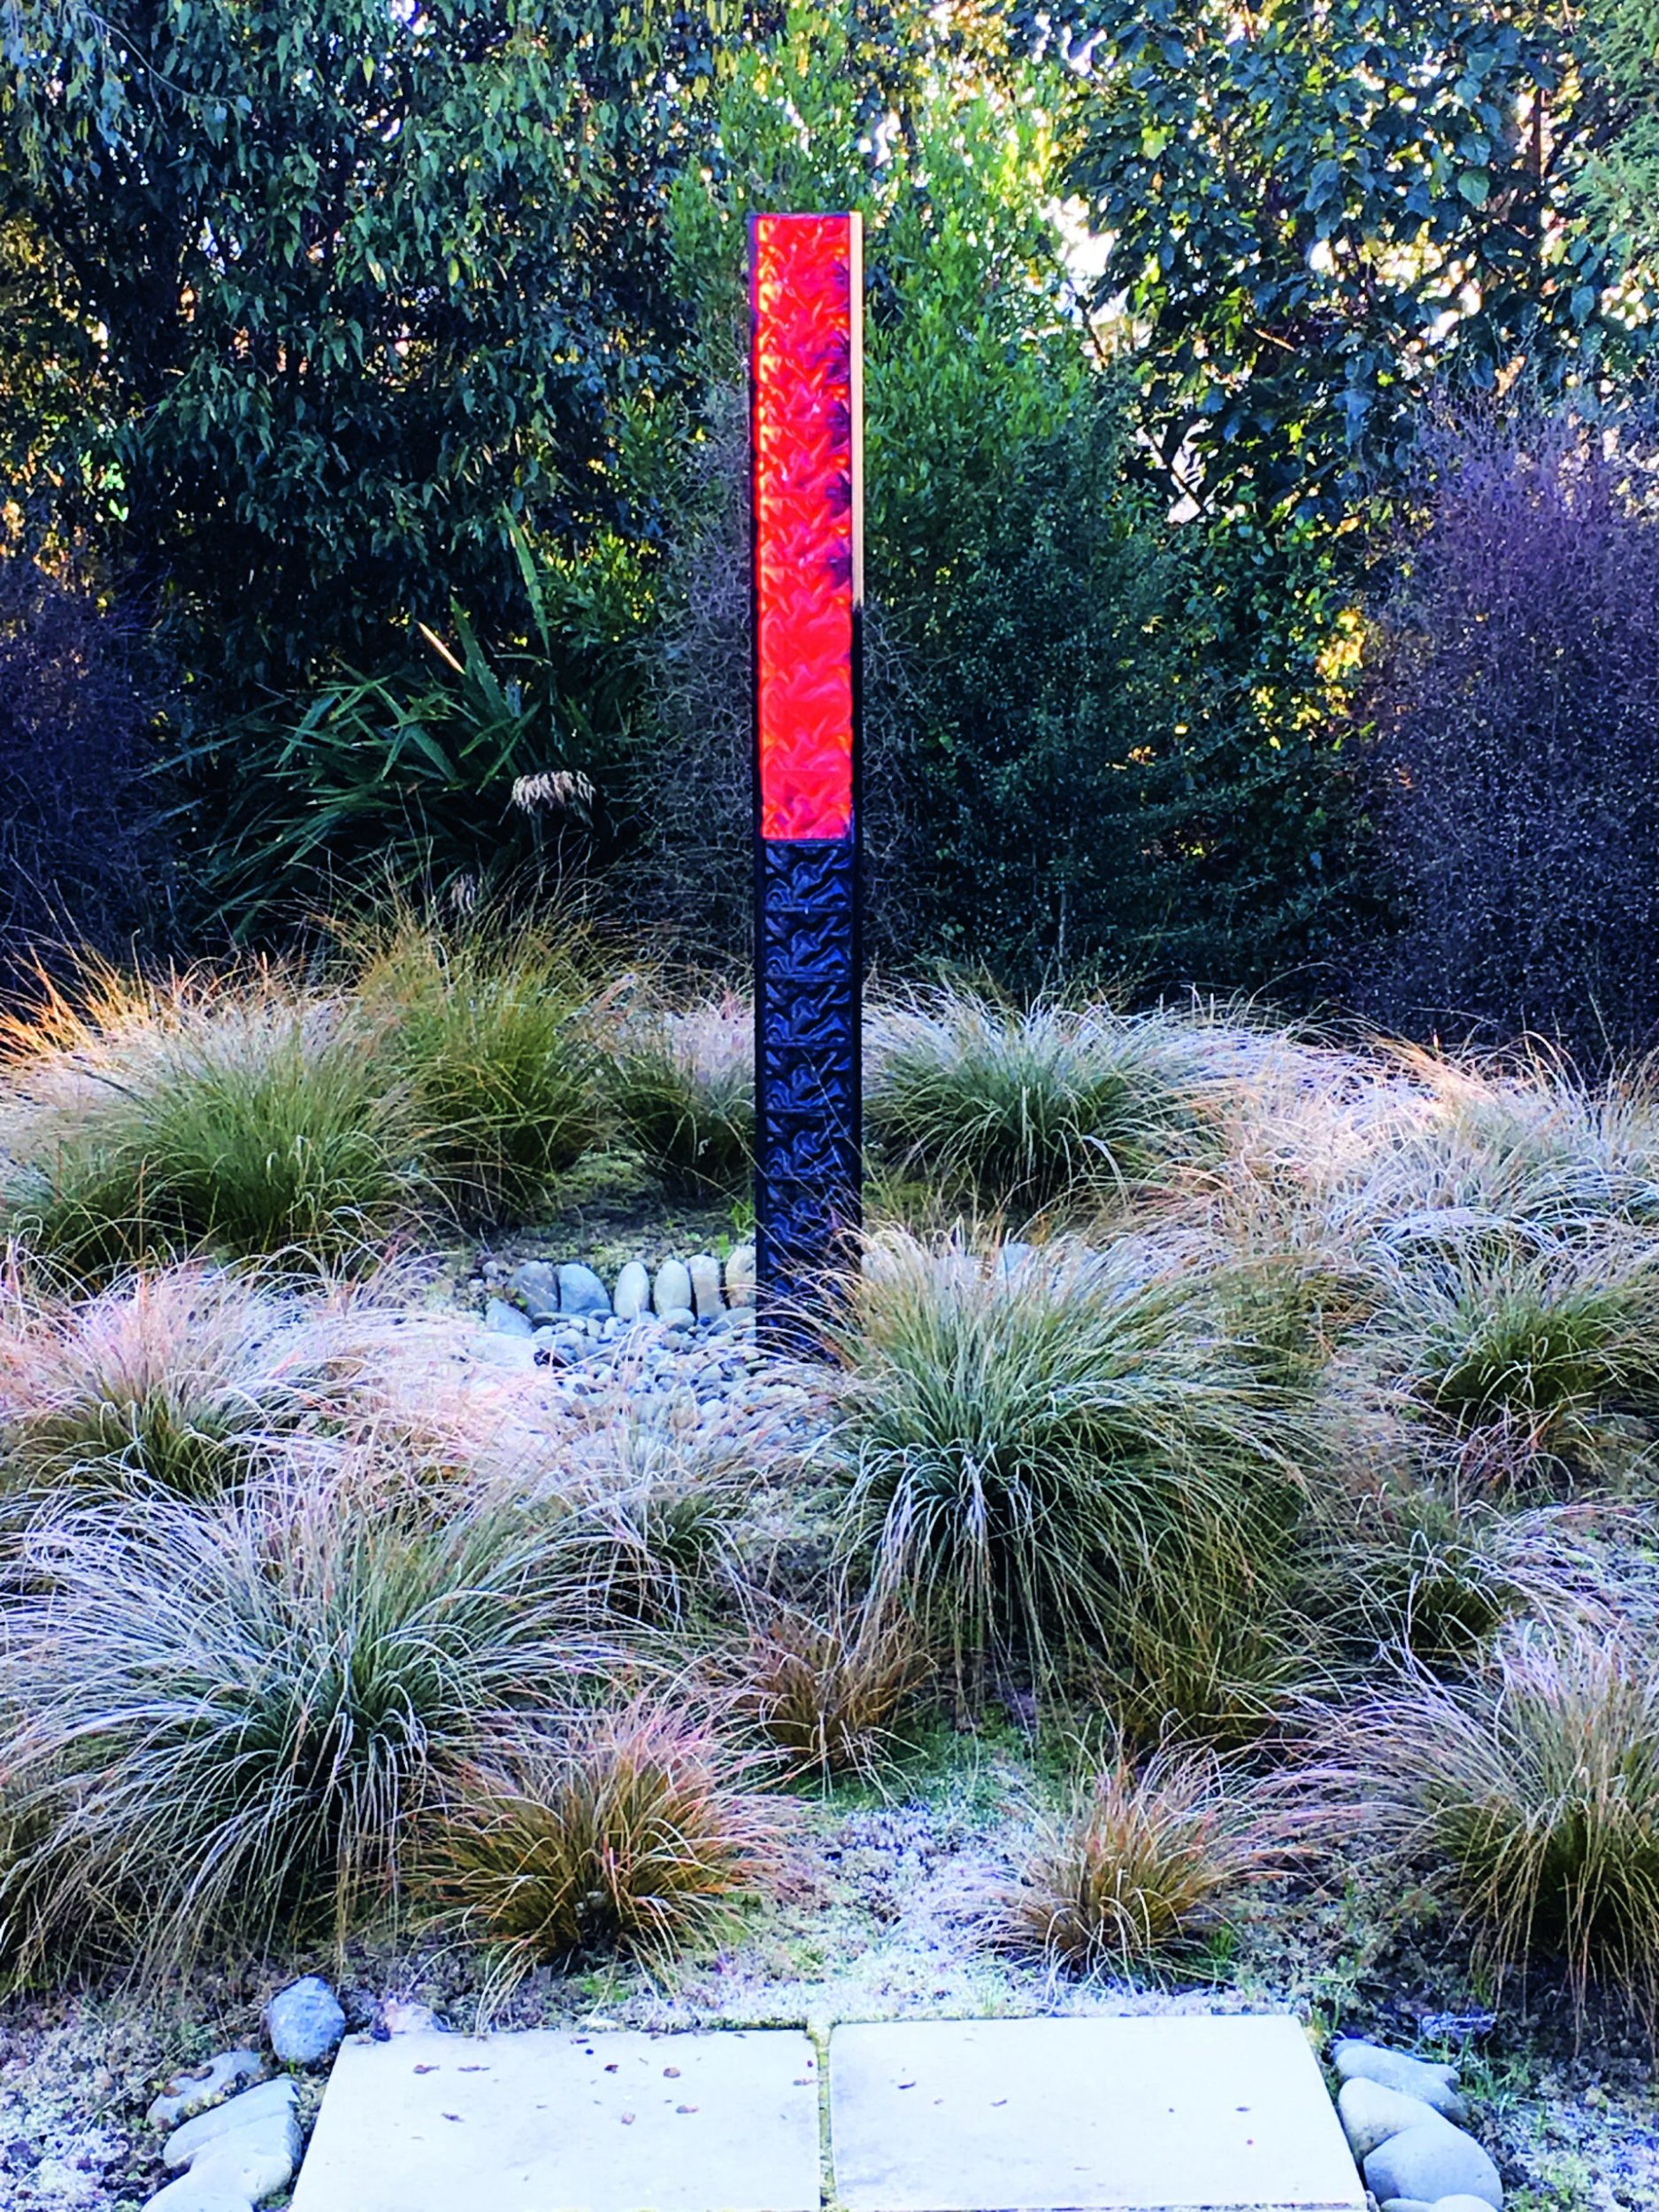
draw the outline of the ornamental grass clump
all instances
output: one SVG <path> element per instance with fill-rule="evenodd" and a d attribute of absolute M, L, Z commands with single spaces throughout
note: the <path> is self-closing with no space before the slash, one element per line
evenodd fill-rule
<path fill-rule="evenodd" d="M 12 1812 L 39 1839 L 0 1880 L 0 1922 L 33 1928 L 35 1971 L 51 1967 L 51 1946 L 104 1957 L 134 1952 L 154 1971 L 231 1942 L 258 1944 L 325 1924 L 342 1935 L 365 1904 L 380 1905 L 401 1888 L 412 1830 L 444 1774 L 492 1740 L 503 1717 L 565 1702 L 605 1656 L 589 1632 L 590 1598 L 557 1517 L 526 1509 L 521 1499 L 451 1489 L 439 1501 L 371 1443 L 330 1466 L 280 1464 L 209 1504 L 155 1493 L 141 1515 L 96 1500 L 57 1502 L 15 1541 L 5 1563 L 7 1634 L 0 1654 L 0 1772 L 10 1778 Z"/>
<path fill-rule="evenodd" d="M 1291 1855 L 1285 1821 L 1267 1809 L 1248 1783 L 1211 1754 L 1197 1749 L 1163 1748 L 1138 1767 L 1121 1749 L 1078 1790 L 1064 1815 L 1047 1825 L 1021 1875 L 997 1899 L 996 1930 L 1006 1945 L 1072 1973 L 1129 1975 L 1141 1967 L 1183 1956 L 1223 1927 L 1243 1892 L 1283 1869 Z"/>
<path fill-rule="evenodd" d="M 1213 1082 L 1194 1028 L 1162 1011 L 1124 1018 L 1100 1008 L 1073 1009 L 1042 1001 L 1023 1010 L 964 992 L 939 992 L 882 1010 L 870 1025 L 867 1111 L 871 1135 L 892 1165 L 919 1179 L 944 1180 L 964 1201 L 988 1212 L 1033 1212 L 1056 1203 L 1113 1197 L 1179 1163 L 1211 1156 L 1217 1148 Z"/>
<path fill-rule="evenodd" d="M 326 1257 L 360 1253 L 409 1218 L 421 1192 L 419 1133 L 406 1094 L 388 1085 L 369 1030 L 345 1002 L 316 996 L 278 972 L 261 970 L 217 979 L 203 972 L 159 987 L 101 972 L 89 976 L 75 1004 L 59 998 L 6 1027 L 0 1073 L 10 1090 L 0 1121 L 6 1166 L 0 1202 L 8 1232 L 81 1272 L 115 1272 L 134 1263 L 206 1250 L 231 1257 L 297 1250 Z"/>
<path fill-rule="evenodd" d="M 10 1483 L 154 1486 L 179 1494 L 208 1496 L 280 1455 L 319 1404 L 332 1371 L 334 1346 L 316 1310 L 288 1287 L 256 1275 L 187 1263 L 157 1273 L 140 1271 L 85 1301 L 16 1297 L 0 1310 L 0 1478 Z"/>
<path fill-rule="evenodd" d="M 725 1744 L 717 1727 L 685 1699 L 658 1692 L 547 1725 L 509 1732 L 455 1776 L 428 1854 L 426 1876 L 434 1896 L 468 1934 L 497 1948 L 499 1978 L 509 1985 L 541 1962 L 618 1949 L 657 1961 L 717 1931 L 762 1882 L 779 1833 L 776 1816 L 749 1786 L 755 1760 Z"/>
<path fill-rule="evenodd" d="M 845 1540 L 876 1586 L 906 1604 L 970 1688 L 996 1656 L 1046 1678 L 1073 1664 L 1116 1675 L 1125 1694 L 1156 1703 L 1164 1685 L 1182 1706 L 1231 1647 L 1268 1675 L 1285 1654 L 1287 1562 L 1304 1502 L 1303 1458 L 1315 1446 L 1299 1402 L 1257 1372 L 1224 1337 L 1204 1270 L 1124 1245 L 1109 1256 L 1057 1246 L 1012 1271 L 928 1251 L 912 1239 L 893 1236 L 849 1291 L 850 1318 L 837 1340 L 844 1376 L 838 1448 L 849 1480 Z"/>
<path fill-rule="evenodd" d="M 755 1154 L 754 1010 L 747 1002 L 727 994 L 630 1016 L 619 1031 L 609 1064 L 608 1082 L 613 1111 L 624 1136 L 639 1151 L 672 1197 L 688 1201 L 731 1196 L 746 1189 Z"/>
<path fill-rule="evenodd" d="M 501 1225 L 534 1219 L 556 1203 L 569 1171 L 601 1135 L 600 1068 L 591 987 L 580 938 L 572 928 L 553 929 L 509 917 L 443 925 L 403 910 L 356 944 L 355 990 L 376 1042 L 376 1061 L 388 1092 L 409 1098 L 419 1126 L 421 1169 L 429 1184 L 465 1220 Z"/>
<path fill-rule="evenodd" d="M 751 1608 L 749 1645 L 741 1663 L 741 1706 L 795 1771 L 808 1775 L 872 1774 L 901 1747 L 902 1719 L 932 1672 L 929 1659 L 911 1618 L 879 1597 L 856 1602 L 842 1591 L 822 1613 L 780 1602 L 757 1601 Z"/>
<path fill-rule="evenodd" d="M 1513 1248 L 1481 1243 L 1460 1251 L 1422 1256 L 1396 1269 L 1370 1335 L 1369 1348 L 1400 1409 L 1446 1434 L 1466 1471 L 1495 1488 L 1541 1479 L 1600 1474 L 1649 1440 L 1659 1408 L 1659 1269 L 1651 1252 L 1603 1234 L 1584 1240 L 1554 1236 Z"/>
<path fill-rule="evenodd" d="M 1650 1638 L 1581 1624 L 1523 1625 L 1504 1634 L 1488 1663 L 1464 1678 L 1441 1681 L 1415 1671 L 1385 1693 L 1328 1716 L 1329 1756 L 1312 1778 L 1318 1792 L 1349 1808 L 1356 1834 L 1407 1864 L 1427 1870 L 1460 1908 L 1485 1967 L 1498 1979 L 1552 1962 L 1562 1968 L 1571 2004 L 1581 2022 L 1591 1987 L 1598 1984 L 1632 1998 L 1651 2021 L 1659 2007 L 1659 1668 Z"/>

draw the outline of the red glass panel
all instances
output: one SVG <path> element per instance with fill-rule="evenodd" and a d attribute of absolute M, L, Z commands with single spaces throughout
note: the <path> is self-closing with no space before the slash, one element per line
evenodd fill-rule
<path fill-rule="evenodd" d="M 767 839 L 833 839 L 849 833 L 853 806 L 853 622 L 859 582 L 858 500 L 860 239 L 856 215 L 757 215 L 750 222 L 755 531 L 761 834 Z"/>

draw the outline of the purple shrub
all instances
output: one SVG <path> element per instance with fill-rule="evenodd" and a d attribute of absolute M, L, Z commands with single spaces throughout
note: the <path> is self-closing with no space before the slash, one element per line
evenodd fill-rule
<path fill-rule="evenodd" d="M 1373 809 L 1387 887 L 1403 924 L 1382 967 L 1375 1009 L 1402 1026 L 1507 1039 L 1530 1028 L 1586 1059 L 1659 1040 L 1659 452 L 1647 439 L 1554 414 L 1485 411 L 1444 423 L 1426 440 L 1425 498 L 1417 526 L 1402 547 L 1395 586 L 1378 610 Z"/>
<path fill-rule="evenodd" d="M 21 554 L 0 554 L 0 992 L 13 987 L 27 974 L 33 951 L 69 943 L 111 950 L 134 935 L 153 936 L 158 910 L 159 838 L 147 780 L 155 713 L 143 640 L 88 589 L 55 580 Z"/>

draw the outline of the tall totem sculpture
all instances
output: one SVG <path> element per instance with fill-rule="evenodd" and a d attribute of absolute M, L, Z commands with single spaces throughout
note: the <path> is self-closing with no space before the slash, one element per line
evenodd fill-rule
<path fill-rule="evenodd" d="M 795 1348 L 808 1340 L 830 1271 L 849 1256 L 861 1215 L 860 913 L 858 794 L 862 583 L 861 223 L 856 214 L 761 215 L 749 219 L 751 430 L 756 730 L 755 775 L 757 1271 L 761 1330 L 774 1345 Z"/>

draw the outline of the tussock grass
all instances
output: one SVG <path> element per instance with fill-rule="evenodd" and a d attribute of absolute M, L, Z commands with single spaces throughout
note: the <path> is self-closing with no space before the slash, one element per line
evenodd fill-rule
<path fill-rule="evenodd" d="M 912 1620 L 879 1597 L 855 1603 L 843 1590 L 822 1612 L 776 1601 L 753 1602 L 748 1648 L 741 1663 L 743 1708 L 796 1772 L 823 1775 L 875 1772 L 900 1745 L 899 1724 L 932 1671 Z"/>
<path fill-rule="evenodd" d="M 258 1276 L 188 1263 L 159 1273 L 141 1271 L 82 1302 L 59 1296 L 38 1303 L 17 1294 L 0 1309 L 0 1450 L 5 1480 L 33 1485 L 128 1483 L 204 1497 L 278 1457 L 325 1396 L 340 1347 L 319 1305 Z"/>
<path fill-rule="evenodd" d="M 420 1192 L 418 1130 L 407 1096 L 388 1084 L 369 1030 L 345 1002 L 312 995 L 276 970 L 251 970 L 215 980 L 204 972 L 157 985 L 95 971 L 73 1002 L 57 997 L 35 1021 L 9 1025 L 0 1071 L 11 1093 L 0 1118 L 0 1150 L 7 1163 L 0 1200 L 8 1233 L 82 1272 L 113 1272 L 130 1263 L 203 1248 L 231 1256 L 274 1254 L 295 1247 L 321 1257 L 358 1253 L 408 1220 Z"/>
<path fill-rule="evenodd" d="M 356 948 L 355 994 L 375 1038 L 377 1064 L 388 1093 L 410 1098 L 419 1126 L 421 1168 L 429 1183 L 468 1221 L 509 1224 L 534 1219 L 556 1202 L 567 1173 L 601 1134 L 600 1070 L 587 948 L 574 927 L 562 932 L 511 918 L 446 926 L 404 910 Z"/>
<path fill-rule="evenodd" d="M 1600 1982 L 1634 2000 L 1651 2021 L 1659 2007 L 1659 1672 L 1651 1636 L 1613 1635 L 1582 1624 L 1550 1629 L 1532 1624 L 1505 1634 L 1488 1664 L 1463 1679 L 1440 1682 L 1420 1671 L 1330 1718 L 1330 1755 L 1312 1786 L 1352 1806 L 1356 1831 L 1406 1863 L 1429 1866 L 1462 1909 L 1488 1970 L 1500 1980 L 1527 1967 L 1558 1962 L 1580 2022 L 1592 1986 Z"/>
<path fill-rule="evenodd" d="M 621 1026 L 609 1063 L 608 1087 L 613 1113 L 625 1138 L 640 1152 L 672 1197 L 692 1200 L 734 1195 L 746 1189 L 756 1146 L 753 1006 L 731 993 L 631 1014 Z"/>
<path fill-rule="evenodd" d="M 720 1929 L 734 1906 L 761 1884 L 780 1832 L 777 1816 L 746 1784 L 755 1763 L 726 1745 L 708 1718 L 680 1698 L 656 1692 L 613 1709 L 576 1716 L 559 1727 L 512 1731 L 456 1775 L 426 1861 L 432 1890 L 470 1934 L 498 1949 L 500 1982 L 510 1985 L 541 1962 L 618 1948 L 657 1961 Z"/>
<path fill-rule="evenodd" d="M 1183 1956 L 1215 1932 L 1246 1890 L 1283 1869 L 1292 1854 L 1282 1809 L 1269 1808 L 1248 1782 L 1210 1752 L 1164 1747 L 1138 1766 L 1120 1750 L 1078 1790 L 1064 1816 L 1048 1824 L 1019 1877 L 996 1901 L 996 1929 L 1004 1944 L 1073 1973 L 1130 1975 L 1138 1968 Z"/>
<path fill-rule="evenodd" d="M 568 1701 L 576 1679 L 599 1664 L 584 1573 L 556 1517 L 489 1492 L 449 1495 L 440 1515 L 420 1486 L 370 1445 L 321 1470 L 308 1461 L 260 1473 L 211 1505 L 156 1493 L 142 1515 L 59 1501 L 25 1533 L 7 1563 L 7 1633 L 0 1655 L 0 1771 L 11 1778 L 13 1812 L 40 1839 L 0 1881 L 0 1918 L 34 1939 L 138 1955 L 157 1971 L 222 1941 L 259 1942 L 323 1917 L 342 1933 L 365 1899 L 380 1902 L 400 1887 L 412 1828 L 445 1771 L 492 1740 L 503 1715 Z"/>
<path fill-rule="evenodd" d="M 879 1588 L 902 1599 L 965 1678 L 1002 1655 L 1045 1674 L 1068 1660 L 1102 1663 L 1123 1673 L 1140 1695 L 1185 1700 L 1217 1655 L 1266 1634 L 1267 1653 L 1277 1648 L 1283 1609 L 1282 1561 L 1304 1496 L 1300 1448 L 1313 1443 L 1294 1407 L 1224 1339 L 1204 1273 L 1125 1247 L 1108 1259 L 1061 1245 L 1012 1271 L 976 1265 L 895 1236 L 850 1294 L 851 1315 L 837 1342 L 846 1377 L 839 1448 L 849 1476 L 848 1535 Z"/>
<path fill-rule="evenodd" d="M 1127 1017 L 1041 1002 L 1023 1011 L 971 993 L 940 991 L 878 1010 L 867 1025 L 870 1071 L 866 1114 L 872 1136 L 900 1172 L 943 1181 L 964 1201 L 986 1210 L 1033 1213 L 1056 1202 L 1116 1197 L 1181 1162 L 1212 1156 L 1217 1149 L 1216 1088 L 1193 1025 L 1164 1012 Z"/>
<path fill-rule="evenodd" d="M 1652 1249 L 1624 1238 L 1552 1236 L 1546 1242 L 1507 1249 L 1486 1244 L 1397 1268 L 1368 1340 L 1369 1349 L 1406 1412 L 1428 1417 L 1456 1440 L 1465 1473 L 1494 1488 L 1556 1475 L 1597 1474 L 1647 1440 L 1647 1424 L 1659 1410 L 1659 1263 Z"/>

